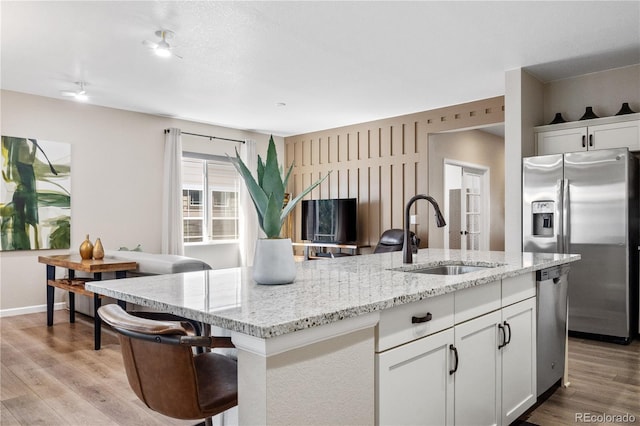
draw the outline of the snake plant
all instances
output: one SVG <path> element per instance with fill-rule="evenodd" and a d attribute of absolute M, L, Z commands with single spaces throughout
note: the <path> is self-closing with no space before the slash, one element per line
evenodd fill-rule
<path fill-rule="evenodd" d="M 260 226 L 268 238 L 279 238 L 282 226 L 287 216 L 299 201 L 328 177 L 329 173 L 312 184 L 285 205 L 285 190 L 294 165 L 292 163 L 283 179 L 276 152 L 275 144 L 271 135 L 269 142 L 265 163 L 258 154 L 257 175 L 257 182 L 240 157 L 237 150 L 235 158 L 229 157 L 232 163 L 244 180 L 257 212 Z"/>

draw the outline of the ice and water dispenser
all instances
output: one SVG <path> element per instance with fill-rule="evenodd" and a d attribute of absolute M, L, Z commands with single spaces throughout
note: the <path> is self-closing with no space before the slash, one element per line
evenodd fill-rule
<path fill-rule="evenodd" d="M 531 203 L 532 219 L 532 235 L 540 237 L 554 237 L 554 220 L 555 202 L 546 200 L 544 201 L 535 201 Z"/>

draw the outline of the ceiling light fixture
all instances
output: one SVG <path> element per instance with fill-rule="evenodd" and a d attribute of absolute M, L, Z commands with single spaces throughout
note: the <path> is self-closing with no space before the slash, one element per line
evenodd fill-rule
<path fill-rule="evenodd" d="M 161 37 L 161 41 L 157 45 L 154 51 L 157 56 L 163 57 L 167 57 L 171 56 L 170 47 L 169 43 L 166 40 L 166 38 L 171 38 L 173 35 L 173 33 L 169 31 L 157 31 L 156 34 Z"/>
<path fill-rule="evenodd" d="M 155 32 L 156 36 L 160 37 L 160 41 L 156 42 L 152 42 L 147 40 L 143 40 L 143 44 L 149 47 L 157 56 L 162 57 L 166 57 L 175 56 L 181 59 L 181 56 L 177 55 L 173 52 L 171 46 L 167 40 L 172 39 L 175 35 L 173 31 L 167 30 L 159 30 Z"/>
<path fill-rule="evenodd" d="M 75 84 L 79 86 L 79 89 L 75 91 L 61 91 L 62 96 L 72 97 L 76 99 L 75 100 L 83 102 L 87 101 L 89 98 L 87 94 L 86 93 L 85 87 L 85 83 L 81 81 L 79 82 L 75 82 Z"/>

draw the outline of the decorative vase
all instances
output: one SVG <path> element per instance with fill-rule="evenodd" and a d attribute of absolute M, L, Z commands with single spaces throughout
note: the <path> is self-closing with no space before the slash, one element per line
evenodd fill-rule
<path fill-rule="evenodd" d="M 98 237 L 93 247 L 93 258 L 97 260 L 100 260 L 104 258 L 104 249 L 100 239 Z"/>
<path fill-rule="evenodd" d="M 259 284 L 272 285 L 292 283 L 295 279 L 296 275 L 296 267 L 293 254 L 292 243 L 290 237 L 285 239 L 257 239 L 256 244 L 253 268 L 253 279 Z"/>
<path fill-rule="evenodd" d="M 591 106 L 587 106 L 584 115 L 578 120 L 585 120 L 590 119 L 599 118 L 593 111 L 592 107 Z"/>
<path fill-rule="evenodd" d="M 631 114 L 636 113 L 628 106 L 630 105 L 626 102 L 625 101 L 622 105 L 622 106 L 618 113 L 616 113 L 616 116 L 621 115 Z"/>
<path fill-rule="evenodd" d="M 566 122 L 566 120 L 562 117 L 561 113 L 556 113 L 554 119 L 548 124 L 557 124 Z"/>
<path fill-rule="evenodd" d="M 89 238 L 89 234 L 87 234 L 85 239 L 80 246 L 79 250 L 81 258 L 85 260 L 91 259 L 93 255 L 93 245 L 90 240 Z"/>

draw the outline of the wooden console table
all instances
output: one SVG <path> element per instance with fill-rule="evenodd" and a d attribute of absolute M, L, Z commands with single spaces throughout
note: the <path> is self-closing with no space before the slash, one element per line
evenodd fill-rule
<path fill-rule="evenodd" d="M 346 244 L 320 243 L 304 242 L 295 242 L 291 245 L 295 247 L 304 247 L 304 259 L 306 260 L 318 258 L 330 258 L 337 257 L 346 255 L 357 255 L 360 248 L 370 247 L 368 245 Z M 310 254 L 310 247 L 316 247 L 325 249 L 327 248 L 338 249 L 337 256 L 332 253 L 328 253 L 327 252 L 328 256 L 314 256 Z M 350 252 L 345 254 L 342 250 L 349 250 Z"/>
<path fill-rule="evenodd" d="M 115 272 L 117 279 L 126 277 L 126 271 L 135 270 L 138 264 L 134 261 L 124 261 L 120 259 L 106 259 L 98 260 L 92 259 L 84 260 L 78 255 L 72 254 L 68 255 L 39 256 L 38 261 L 47 265 L 47 326 L 53 326 L 53 311 L 55 288 L 59 288 L 68 292 L 69 298 L 69 323 L 75 323 L 75 294 L 79 294 L 92 297 L 94 301 L 94 349 L 99 351 L 101 344 L 101 320 L 97 312 L 101 304 L 101 296 L 85 289 L 85 282 L 92 280 L 97 281 L 102 280 L 102 272 Z M 55 267 L 67 268 L 68 272 L 68 279 L 55 279 Z M 93 278 L 75 279 L 75 271 L 93 273 Z M 122 306 L 124 302 L 117 301 Z"/>

